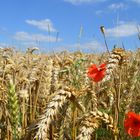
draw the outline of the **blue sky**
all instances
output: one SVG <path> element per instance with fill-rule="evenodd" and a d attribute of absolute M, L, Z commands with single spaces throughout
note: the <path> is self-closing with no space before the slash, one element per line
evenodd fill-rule
<path fill-rule="evenodd" d="M 0 3 L 0 46 L 3 47 L 15 46 L 16 47 L 23 50 L 29 47 L 36 46 L 40 47 L 42 51 L 59 51 L 65 49 L 72 50 L 76 50 L 78 47 L 84 51 L 100 51 L 105 49 L 103 37 L 100 31 L 100 26 L 103 25 L 105 26 L 105 31 L 108 44 L 110 50 L 114 44 L 121 45 L 122 41 L 126 49 L 135 49 L 140 47 L 140 42 L 137 36 L 137 26 L 140 25 L 140 0 L 1 0 Z"/>

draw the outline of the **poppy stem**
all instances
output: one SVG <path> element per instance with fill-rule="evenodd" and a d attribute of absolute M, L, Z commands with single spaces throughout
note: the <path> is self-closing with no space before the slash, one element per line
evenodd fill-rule
<path fill-rule="evenodd" d="M 106 48 L 107 51 L 110 56 L 110 52 L 107 44 L 105 33 L 103 33 L 104 40 Z"/>

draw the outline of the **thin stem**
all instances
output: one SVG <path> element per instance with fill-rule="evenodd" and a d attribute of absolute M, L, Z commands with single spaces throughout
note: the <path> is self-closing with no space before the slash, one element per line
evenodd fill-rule
<path fill-rule="evenodd" d="M 122 81 L 121 76 L 122 69 L 120 67 L 120 70 L 119 81 L 120 79 L 119 84 L 119 88 L 117 101 L 117 108 L 119 114 L 119 110 L 120 98 L 121 86 L 121 79 Z"/>
<path fill-rule="evenodd" d="M 75 108 L 75 104 L 74 107 L 72 114 L 73 123 L 72 124 L 72 140 L 76 140 L 76 128 L 75 124 L 76 124 L 77 113 L 77 109 Z"/>
<path fill-rule="evenodd" d="M 54 140 L 54 127 L 52 123 L 50 126 L 50 139 L 53 140 Z"/>
<path fill-rule="evenodd" d="M 29 108 L 30 112 L 29 117 L 30 117 L 30 121 L 31 123 L 33 119 L 31 118 L 33 118 L 32 115 L 32 105 L 33 107 L 32 103 L 32 99 L 31 88 L 31 84 L 29 87 L 29 100 L 30 110 Z"/>
<path fill-rule="evenodd" d="M 105 34 L 103 33 L 104 40 L 107 52 L 109 53 L 107 54 L 110 54 L 109 49 L 107 43 Z"/>
<path fill-rule="evenodd" d="M 122 69 L 120 68 L 119 82 L 119 86 L 118 91 L 116 88 L 116 98 L 115 111 L 115 122 L 114 120 L 115 124 L 114 123 L 115 127 L 115 130 L 117 130 L 117 128 L 119 120 L 119 114 L 120 110 L 119 107 L 120 103 L 120 99 L 121 85 L 121 80 L 122 82 L 121 75 Z M 117 140 L 118 136 L 119 135 L 115 135 L 114 138 L 116 140 Z"/>

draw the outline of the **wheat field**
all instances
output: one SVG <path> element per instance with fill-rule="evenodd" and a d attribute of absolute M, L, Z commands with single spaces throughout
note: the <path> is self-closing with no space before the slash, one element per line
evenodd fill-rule
<path fill-rule="evenodd" d="M 127 134 L 124 128 L 124 124 L 125 114 L 129 111 L 140 112 L 140 50 L 133 52 L 122 49 L 113 49 L 110 55 L 108 53 L 96 54 L 87 54 L 79 51 L 72 53 L 65 51 L 48 55 L 39 54 L 37 48 L 30 48 L 25 53 L 17 51 L 11 48 L 5 48 L 0 50 L 0 139 L 3 140 L 126 140 L 139 139 L 131 137 Z M 87 76 L 87 71 L 90 65 L 94 64 L 99 65 L 102 63 L 107 63 L 107 76 L 101 81 L 97 83 Z M 116 63 L 111 59 L 118 59 L 113 57 L 113 53 L 119 53 L 119 59 Z"/>

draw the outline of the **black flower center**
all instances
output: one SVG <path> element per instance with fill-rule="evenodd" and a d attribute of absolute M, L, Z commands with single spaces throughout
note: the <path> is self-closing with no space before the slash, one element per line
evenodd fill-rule
<path fill-rule="evenodd" d="M 138 126 L 136 125 L 140 125 L 140 121 L 136 120 L 133 121 L 134 125 Z"/>

